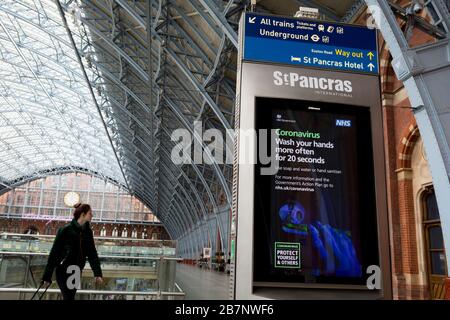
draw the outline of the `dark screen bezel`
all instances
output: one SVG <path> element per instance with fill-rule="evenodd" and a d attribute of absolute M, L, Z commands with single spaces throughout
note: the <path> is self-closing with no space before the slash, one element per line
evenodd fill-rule
<path fill-rule="evenodd" d="M 270 181 L 270 177 L 258 175 L 259 170 L 262 166 L 258 160 L 254 167 L 254 183 L 255 189 L 253 202 L 254 208 L 253 224 L 254 228 L 253 237 L 253 284 L 266 283 L 273 285 L 279 284 L 281 287 L 285 284 L 307 286 L 314 287 L 315 284 L 322 285 L 353 286 L 364 286 L 366 282 L 364 274 L 368 265 L 379 265 L 380 258 L 378 248 L 377 210 L 376 206 L 374 164 L 373 153 L 373 135 L 372 130 L 370 108 L 362 106 L 352 106 L 343 104 L 292 99 L 255 97 L 255 130 L 270 128 L 272 122 L 271 109 L 274 105 L 278 109 L 300 109 L 306 112 L 308 107 L 321 108 L 311 112 L 323 112 L 344 115 L 349 114 L 358 118 L 358 123 L 363 124 L 358 127 L 357 146 L 365 146 L 364 152 L 359 152 L 357 156 L 358 163 L 365 163 L 364 171 L 360 165 L 358 175 L 360 185 L 364 186 L 365 192 L 360 193 L 360 203 L 364 203 L 366 207 L 370 207 L 370 211 L 366 213 L 361 224 L 362 243 L 364 247 L 361 259 L 363 267 L 363 276 L 359 279 L 331 276 L 324 276 L 316 277 L 314 284 L 305 282 L 304 276 L 296 276 L 274 275 L 270 270 L 269 258 L 266 242 L 270 242 L 264 234 L 269 232 L 261 219 L 257 219 L 257 213 L 263 211 L 266 219 L 270 218 L 267 213 L 270 209 L 270 188 L 265 187 Z M 257 142 L 257 155 L 259 147 Z M 264 207 L 269 208 L 264 212 Z M 260 203 L 263 200 L 267 202 Z"/>

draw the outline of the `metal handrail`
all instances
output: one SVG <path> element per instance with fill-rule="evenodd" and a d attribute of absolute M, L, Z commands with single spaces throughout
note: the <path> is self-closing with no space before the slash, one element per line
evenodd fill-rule
<path fill-rule="evenodd" d="M 183 292 L 184 293 L 180 286 L 176 283 L 175 282 L 175 286 L 179 292 Z"/>
<path fill-rule="evenodd" d="M 73 218 L 73 216 L 63 216 L 43 215 L 39 215 L 27 213 L 16 213 L 9 211 L 3 214 L 8 218 L 12 220 L 34 220 L 47 221 L 65 222 L 69 223 Z M 158 226 L 162 225 L 162 221 L 140 220 L 126 220 L 104 219 L 93 217 L 92 223 L 99 224 L 119 224 L 131 226 L 139 225 L 150 226 Z M 40 207 L 44 209 L 46 208 L 53 209 L 53 207 L 48 206 L 30 205 L 26 205 L 27 208 L 32 209 L 37 209 Z M 130 214 L 142 214 L 138 211 L 131 211 Z M 0 202 L 0 207 L 7 207 L 8 205 Z M 58 205 L 56 209 L 67 209 L 67 207 L 58 207 Z M 22 205 L 10 205 L 13 207 L 22 207 Z M 71 190 L 64 190 L 59 191 L 72 191 Z"/>
<path fill-rule="evenodd" d="M 111 295 L 122 295 L 145 296 L 185 296 L 185 292 L 174 292 L 154 291 L 150 292 L 130 291 L 125 291 L 103 290 L 77 290 L 76 294 L 88 294 Z M 0 292 L 21 293 L 32 293 L 36 292 L 37 288 L 0 288 Z M 61 293 L 60 289 L 48 289 L 46 293 Z M 177 289 L 181 290 L 181 288 L 176 284 Z"/>
<path fill-rule="evenodd" d="M 170 260 L 183 261 L 183 259 L 181 258 L 172 257 L 160 256 L 156 257 L 140 256 L 125 256 L 127 255 L 119 256 L 99 255 L 99 258 L 103 258 L 124 259 L 130 259 L 151 260 L 159 260 L 161 259 L 166 260 Z M 0 255 L 4 254 L 7 255 L 13 255 L 34 256 L 49 256 L 49 253 L 35 252 L 24 252 L 16 251 L 18 252 L 10 251 L 1 251 L 0 249 Z"/>
<path fill-rule="evenodd" d="M 161 243 L 168 242 L 172 242 L 176 244 L 177 240 L 168 240 L 146 239 L 134 238 L 112 237 L 98 237 L 94 236 L 95 241 L 96 240 L 102 240 L 133 241 L 152 242 L 156 243 L 161 242 Z M 3 235 L 10 236 L 32 237 L 37 238 L 47 238 L 51 239 L 55 238 L 55 235 L 27 234 L 16 233 L 0 232 L 0 236 L 5 236 Z"/>

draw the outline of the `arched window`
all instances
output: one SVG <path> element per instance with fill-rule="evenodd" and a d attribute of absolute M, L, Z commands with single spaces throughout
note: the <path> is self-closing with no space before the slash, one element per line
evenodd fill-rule
<path fill-rule="evenodd" d="M 105 237 L 106 235 L 106 229 L 104 225 L 101 230 L 100 235 L 101 237 Z"/>
<path fill-rule="evenodd" d="M 425 250 L 428 272 L 430 292 L 430 298 L 435 299 L 443 299 L 445 294 L 445 289 L 444 282 L 447 275 L 447 267 L 445 250 L 439 212 L 436 200 L 436 196 L 433 188 L 427 189 L 423 195 L 423 227 L 425 238 Z"/>
<path fill-rule="evenodd" d="M 24 231 L 24 234 L 38 234 L 38 228 L 36 226 L 32 225 L 28 226 Z"/>
<path fill-rule="evenodd" d="M 23 196 L 21 194 L 17 194 L 16 197 L 16 205 L 23 205 Z"/>
<path fill-rule="evenodd" d="M 44 234 L 46 235 L 50 235 L 51 233 L 51 226 L 47 225 L 44 230 Z"/>

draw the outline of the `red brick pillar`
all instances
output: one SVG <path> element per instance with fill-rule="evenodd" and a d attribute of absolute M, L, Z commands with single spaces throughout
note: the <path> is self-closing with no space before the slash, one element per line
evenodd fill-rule
<path fill-rule="evenodd" d="M 406 273 L 414 274 L 418 273 L 417 249 L 416 238 L 416 229 L 414 205 L 414 199 L 412 181 L 412 169 L 400 169 L 396 170 L 398 182 L 399 200 L 400 227 L 403 271 Z"/>
<path fill-rule="evenodd" d="M 412 176 L 412 171 L 409 167 L 396 170 L 397 178 L 399 226 L 397 230 L 400 242 L 396 254 L 400 260 L 401 270 L 396 270 L 397 278 L 397 299 L 419 299 L 422 288 L 418 288 L 416 281 L 412 280 L 417 278 L 419 274 L 416 237 L 416 230 Z"/>

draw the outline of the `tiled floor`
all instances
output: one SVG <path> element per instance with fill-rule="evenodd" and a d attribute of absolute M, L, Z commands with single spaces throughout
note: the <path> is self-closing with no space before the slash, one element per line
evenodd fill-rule
<path fill-rule="evenodd" d="M 207 270 L 195 266 L 183 264 L 177 264 L 176 278 L 176 282 L 186 294 L 185 300 L 228 300 L 229 284 L 229 275 L 225 273 Z"/>

